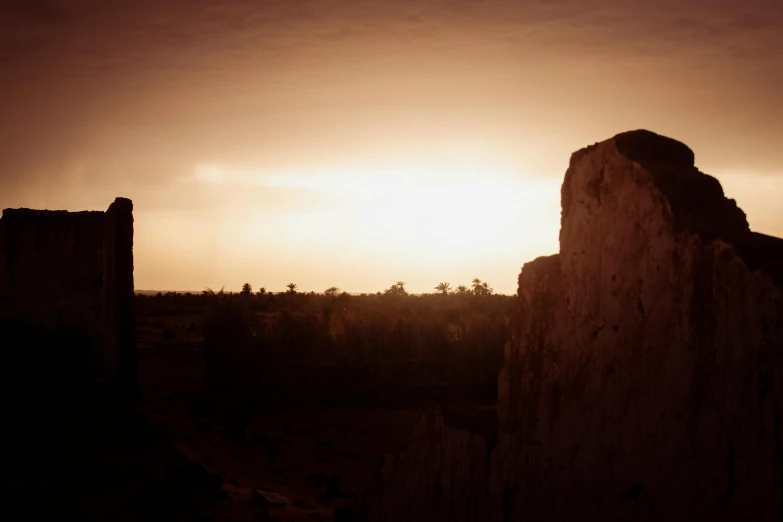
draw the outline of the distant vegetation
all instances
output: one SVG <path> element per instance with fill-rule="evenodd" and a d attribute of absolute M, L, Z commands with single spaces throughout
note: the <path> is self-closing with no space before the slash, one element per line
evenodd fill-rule
<path fill-rule="evenodd" d="M 207 390 L 217 393 L 267 400 L 273 398 L 282 404 L 355 397 L 371 400 L 419 399 L 457 396 L 470 399 L 495 400 L 496 381 L 507 336 L 507 319 L 516 297 L 494 294 L 488 283 L 475 279 L 470 287 L 443 282 L 434 287 L 435 293 L 416 295 L 408 294 L 405 281 L 398 281 L 385 290 L 374 294 L 349 295 L 336 287 L 327 288 L 323 293 L 298 292 L 296 283 L 289 283 L 285 292 L 274 293 L 262 288 L 255 292 L 250 284 L 244 284 L 240 293 L 206 290 L 200 294 L 170 293 L 137 297 L 139 312 L 148 315 L 200 314 L 205 353 Z"/>

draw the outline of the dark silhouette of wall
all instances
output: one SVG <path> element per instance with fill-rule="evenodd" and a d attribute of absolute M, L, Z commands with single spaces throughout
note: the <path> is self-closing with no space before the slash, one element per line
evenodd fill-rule
<path fill-rule="evenodd" d="M 75 212 L 22 209 L 6 209 L 0 219 L 0 328 L 4 347 L 2 354 L 7 380 L 29 384 L 43 381 L 94 382 L 126 392 L 137 392 L 136 348 L 133 306 L 133 228 L 132 201 L 118 197 L 106 212 Z"/>

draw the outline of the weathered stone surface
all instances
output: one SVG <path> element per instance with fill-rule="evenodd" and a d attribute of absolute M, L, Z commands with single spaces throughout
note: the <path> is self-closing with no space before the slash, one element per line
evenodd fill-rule
<path fill-rule="evenodd" d="M 78 212 L 5 209 L 0 221 L 0 336 L 4 342 L 4 368 L 18 380 L 29 379 L 35 383 L 37 368 L 55 370 L 64 365 L 88 376 L 92 374 L 111 384 L 133 391 L 136 377 L 135 354 L 135 329 L 133 311 L 133 221 L 131 200 L 118 198 L 107 212 Z"/>
<path fill-rule="evenodd" d="M 644 130 L 619 135 L 573 154 L 562 188 L 560 253 L 525 264 L 519 278 L 519 299 L 499 380 L 498 445 L 485 455 L 484 439 L 431 418 L 424 422 L 412 446 L 381 469 L 379 490 L 370 505 L 374 520 L 783 520 L 783 297 L 781 290 L 783 240 L 750 232 L 743 212 L 724 195 L 718 182 L 693 167 L 693 153 L 684 145 Z M 433 501 L 430 491 L 443 491 L 448 497 Z"/>

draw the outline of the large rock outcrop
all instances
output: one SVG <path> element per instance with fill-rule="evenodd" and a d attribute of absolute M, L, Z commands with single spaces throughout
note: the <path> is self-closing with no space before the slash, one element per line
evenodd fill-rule
<path fill-rule="evenodd" d="M 379 473 L 378 488 L 370 502 L 370 517 L 382 520 L 783 520 L 783 240 L 751 232 L 743 212 L 723 194 L 719 181 L 696 170 L 692 151 L 682 143 L 645 131 L 633 131 L 573 153 L 562 187 L 560 253 L 525 264 L 519 278 L 518 302 L 499 380 L 498 434 L 495 439 L 450 426 L 437 413 L 424 419 L 413 442 L 402 454 L 389 458 Z"/>

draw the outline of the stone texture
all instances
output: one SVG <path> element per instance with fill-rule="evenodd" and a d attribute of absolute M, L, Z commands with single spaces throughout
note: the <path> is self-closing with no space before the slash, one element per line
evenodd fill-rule
<path fill-rule="evenodd" d="M 39 353 L 13 354 L 4 353 L 6 370 L 35 380 L 36 367 L 56 366 L 63 360 L 87 376 L 98 377 L 110 385 L 133 391 L 136 377 L 135 354 L 135 329 L 133 311 L 133 221 L 131 200 L 118 198 L 106 212 L 75 212 L 20 209 L 5 209 L 0 220 L 0 320 L 7 349 Z"/>
<path fill-rule="evenodd" d="M 694 168 L 693 152 L 681 143 L 644 131 L 627 132 L 573 154 L 563 184 L 560 253 L 528 262 L 520 273 L 517 309 L 510 324 L 511 334 L 499 380 L 498 441 L 491 451 L 487 438 L 444 424 L 438 414 L 425 419 L 411 446 L 380 469 L 378 490 L 368 503 L 373 520 L 783 520 L 783 297 L 781 290 L 783 240 L 750 232 L 744 213 L 724 195 L 718 181 Z"/>
<path fill-rule="evenodd" d="M 90 212 L 40 211 L 25 209 L 5 209 L 0 220 L 2 243 L 2 274 L 0 278 L 0 293 L 5 304 L 4 311 L 6 315 L 36 316 L 44 324 L 54 325 L 59 321 L 78 324 L 96 324 L 101 313 L 101 286 L 103 246 L 103 212 Z"/>

